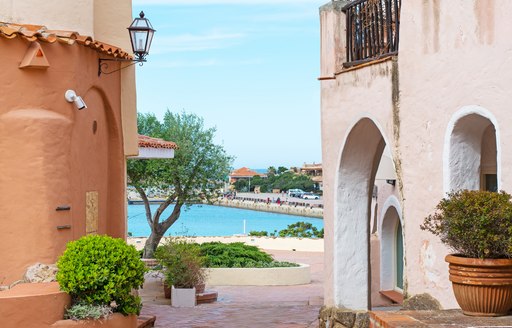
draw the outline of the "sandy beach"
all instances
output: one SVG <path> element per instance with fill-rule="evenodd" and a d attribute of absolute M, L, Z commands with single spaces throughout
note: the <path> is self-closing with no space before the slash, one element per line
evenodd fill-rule
<path fill-rule="evenodd" d="M 194 242 L 201 243 L 215 241 L 219 241 L 223 243 L 243 242 L 249 245 L 257 246 L 262 249 L 269 250 L 297 251 L 310 252 L 324 252 L 324 243 L 323 239 L 297 238 L 264 237 L 242 236 L 228 236 L 226 237 L 186 237 L 186 239 Z M 139 250 L 143 248 L 147 238 L 143 237 L 127 237 L 128 244 L 133 245 Z"/>

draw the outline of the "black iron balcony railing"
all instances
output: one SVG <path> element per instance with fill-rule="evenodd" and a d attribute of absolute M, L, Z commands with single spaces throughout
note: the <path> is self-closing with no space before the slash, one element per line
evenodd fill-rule
<path fill-rule="evenodd" d="M 354 0 L 343 8 L 346 15 L 347 57 L 344 67 L 350 67 L 377 59 L 397 54 L 399 46 L 399 31 L 401 0 Z"/>

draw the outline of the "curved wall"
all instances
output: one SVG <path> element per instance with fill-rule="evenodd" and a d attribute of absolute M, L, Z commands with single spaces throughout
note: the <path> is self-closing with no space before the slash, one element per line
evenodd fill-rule
<path fill-rule="evenodd" d="M 7 82 L 2 86 L 0 101 L 0 168 L 3 173 L 0 177 L 0 259 L 0 284 L 7 285 L 22 278 L 26 268 L 38 262 L 54 263 L 64 249 L 67 242 L 86 234 L 86 217 L 98 222 L 97 233 L 125 237 L 126 227 L 124 197 L 124 185 L 123 136 L 120 127 L 121 115 L 120 74 L 97 77 L 98 52 L 76 44 L 71 46 L 58 43 L 40 44 L 51 66 L 46 69 L 17 68 L 29 45 L 22 37 L 11 39 L 0 38 L 0 48 L 9 50 L 0 52 L 0 79 Z M 89 108 L 80 111 L 64 99 L 64 92 L 70 88 L 83 98 Z M 86 193 L 97 192 L 97 199 L 86 203 Z M 69 207 L 69 210 L 57 210 L 58 207 Z"/>

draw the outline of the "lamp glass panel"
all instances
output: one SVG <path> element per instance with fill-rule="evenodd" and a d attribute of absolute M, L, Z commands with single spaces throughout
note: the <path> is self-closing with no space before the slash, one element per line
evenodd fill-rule
<path fill-rule="evenodd" d="M 146 44 L 148 35 L 147 31 L 131 31 L 132 37 L 132 45 L 134 53 L 140 53 L 138 54 L 146 53 Z"/>

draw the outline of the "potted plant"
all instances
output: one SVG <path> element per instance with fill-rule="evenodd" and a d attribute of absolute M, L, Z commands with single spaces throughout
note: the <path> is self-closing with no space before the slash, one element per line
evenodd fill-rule
<path fill-rule="evenodd" d="M 472 316 L 498 316 L 507 315 L 512 308 L 512 210 L 511 195 L 505 192 L 497 192 L 461 190 L 450 194 L 439 202 L 436 213 L 426 217 L 421 229 L 426 230 L 440 237 L 442 242 L 453 250 L 454 254 L 446 256 L 445 260 L 449 263 L 450 275 L 455 296 L 464 314 Z"/>
<path fill-rule="evenodd" d="M 198 244 L 188 243 L 184 240 L 168 238 L 166 242 L 156 250 L 155 255 L 165 269 L 164 272 L 165 279 L 164 283 L 171 287 L 171 305 L 175 307 L 191 307 L 196 305 L 196 289 L 201 287 L 204 291 L 204 285 L 206 278 L 206 271 L 203 267 L 204 259 L 200 254 L 200 249 Z"/>
<path fill-rule="evenodd" d="M 106 327 L 114 326 L 131 327 L 136 327 L 137 323 L 136 315 L 140 314 L 141 306 L 140 298 L 132 291 L 142 286 L 144 280 L 145 266 L 134 247 L 126 244 L 124 240 L 106 236 L 90 235 L 68 243 L 65 251 L 57 262 L 58 272 L 56 278 L 62 290 L 71 295 L 72 305 L 66 312 L 66 320 L 62 320 L 56 323 L 56 327 L 64 327 L 80 325 L 82 327 L 96 326 L 98 320 L 104 322 Z"/>

